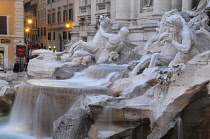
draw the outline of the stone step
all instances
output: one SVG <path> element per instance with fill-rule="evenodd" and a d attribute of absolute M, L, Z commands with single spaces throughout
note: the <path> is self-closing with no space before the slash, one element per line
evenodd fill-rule
<path fill-rule="evenodd" d="M 135 138 L 142 139 L 146 139 L 147 135 L 151 132 L 150 131 L 149 123 L 144 124 L 132 125 L 122 126 L 118 126 L 110 124 L 102 123 L 95 123 L 97 124 L 93 124 L 90 129 L 88 134 L 89 138 L 90 139 L 131 139 Z"/>
<path fill-rule="evenodd" d="M 91 113 L 93 114 L 94 120 L 95 118 L 97 122 L 115 122 L 120 123 L 118 122 L 124 123 L 141 122 L 142 119 L 147 118 L 150 112 L 150 109 L 146 108 L 135 108 L 121 107 L 113 106 L 108 108 L 104 106 L 90 105 L 89 105 Z"/>

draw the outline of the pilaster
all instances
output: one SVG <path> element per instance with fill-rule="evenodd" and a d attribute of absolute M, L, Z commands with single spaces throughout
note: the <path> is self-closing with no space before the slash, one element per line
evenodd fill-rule
<path fill-rule="evenodd" d="M 15 36 L 16 36 L 15 40 L 15 44 L 24 44 L 24 11 L 23 4 L 23 0 L 15 0 L 15 6 L 14 4 L 15 12 Z"/>

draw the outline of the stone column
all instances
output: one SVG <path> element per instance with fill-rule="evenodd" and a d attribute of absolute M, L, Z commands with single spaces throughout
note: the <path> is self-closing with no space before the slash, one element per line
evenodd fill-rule
<path fill-rule="evenodd" d="M 95 17 L 96 9 L 96 0 L 92 0 L 90 1 L 91 3 L 91 24 L 93 25 L 94 24 L 95 26 L 96 22 L 96 15 Z"/>
<path fill-rule="evenodd" d="M 116 0 L 116 16 L 115 21 L 116 21 L 114 25 L 113 24 L 112 29 L 116 29 L 117 30 L 121 28 L 123 26 L 127 26 L 129 25 L 130 17 L 130 11 L 131 5 L 130 7 L 131 3 L 130 0 Z"/>
<path fill-rule="evenodd" d="M 193 0 L 182 0 L 182 11 L 185 11 L 193 9 L 192 8 L 192 6 Z"/>
<path fill-rule="evenodd" d="M 132 3 L 128 0 L 116 0 L 116 19 L 119 19 L 124 20 L 122 19 L 126 20 L 129 20 L 130 18 L 130 3 Z"/>
<path fill-rule="evenodd" d="M 74 16 L 75 26 L 78 26 L 79 25 L 79 21 L 78 17 L 79 13 L 80 13 L 79 8 L 80 3 L 79 0 L 74 0 L 74 5 L 73 3 L 74 7 L 73 11 L 75 12 L 73 12 Z"/>
<path fill-rule="evenodd" d="M 131 0 L 131 6 L 130 10 L 131 8 L 130 13 L 130 21 L 131 19 L 130 24 L 131 26 L 136 25 L 137 25 L 137 20 L 136 22 L 138 15 L 138 1 L 136 0 Z"/>
<path fill-rule="evenodd" d="M 162 15 L 164 13 L 171 10 L 171 0 L 154 0 L 153 8 L 154 10 L 153 9 L 154 14 L 158 14 L 156 15 L 161 14 Z"/>
<path fill-rule="evenodd" d="M 176 9 L 180 11 L 182 10 L 182 0 L 171 0 L 171 9 Z"/>
<path fill-rule="evenodd" d="M 80 0 L 74 0 L 73 3 L 74 1 L 73 6 L 73 12 L 74 20 L 75 24 L 74 27 L 71 32 L 71 42 L 76 42 L 80 40 L 79 35 L 79 20 L 78 16 L 80 13 L 79 8 L 80 4 Z"/>
<path fill-rule="evenodd" d="M 15 3 L 15 7 L 14 5 L 15 9 L 15 34 L 20 40 L 21 38 L 22 44 L 24 44 L 24 40 L 23 42 L 24 36 L 24 11 L 23 4 L 23 0 L 16 0 Z"/>
<path fill-rule="evenodd" d="M 110 13 L 110 17 L 112 20 L 116 19 L 116 0 L 111 0 L 110 3 L 110 9 L 111 7 Z"/>

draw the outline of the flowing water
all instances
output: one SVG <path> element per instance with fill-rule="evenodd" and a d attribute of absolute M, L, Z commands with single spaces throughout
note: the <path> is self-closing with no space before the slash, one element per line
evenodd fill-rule
<path fill-rule="evenodd" d="M 31 136 L 30 136 L 26 130 L 27 129 L 21 128 L 23 127 L 13 126 L 9 125 L 9 121 L 8 116 L 0 116 L 0 139 L 35 139 L 35 137 Z"/>
<path fill-rule="evenodd" d="M 177 122 L 177 129 L 178 135 L 178 139 L 183 139 L 183 128 L 182 121 L 181 117 L 178 117 Z"/>
<path fill-rule="evenodd" d="M 53 131 L 53 122 L 58 118 L 66 113 L 69 109 L 75 99 L 79 96 L 85 94 L 96 94 L 94 95 L 102 94 L 106 94 L 107 86 L 110 84 L 111 80 L 114 80 L 120 77 L 120 73 L 125 71 L 125 67 L 117 67 L 112 65 L 109 70 L 107 64 L 105 67 L 96 66 L 94 68 L 90 66 L 87 70 L 83 72 L 77 73 L 70 79 L 65 80 L 43 79 L 32 79 L 27 81 L 27 83 L 22 83 L 19 87 L 13 107 L 10 115 L 10 119 L 4 119 L 0 121 L 0 139 L 24 139 L 47 138 L 51 138 Z"/>

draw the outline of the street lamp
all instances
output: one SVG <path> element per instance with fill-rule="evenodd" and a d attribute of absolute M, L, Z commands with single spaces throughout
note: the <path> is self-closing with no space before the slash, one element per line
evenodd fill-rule
<path fill-rule="evenodd" d="M 70 21 L 70 22 L 65 24 L 66 29 L 67 28 L 71 28 L 70 29 L 74 28 L 75 23 L 73 22 L 75 21 Z"/>
<path fill-rule="evenodd" d="M 28 33 L 30 30 L 29 28 L 26 28 L 25 31 L 26 32 Z"/>
<path fill-rule="evenodd" d="M 65 27 L 68 28 L 70 28 L 70 24 L 68 23 L 66 23 Z"/>
<path fill-rule="evenodd" d="M 27 20 L 28 24 L 32 24 L 33 20 L 32 22 L 32 19 L 29 19 Z"/>

